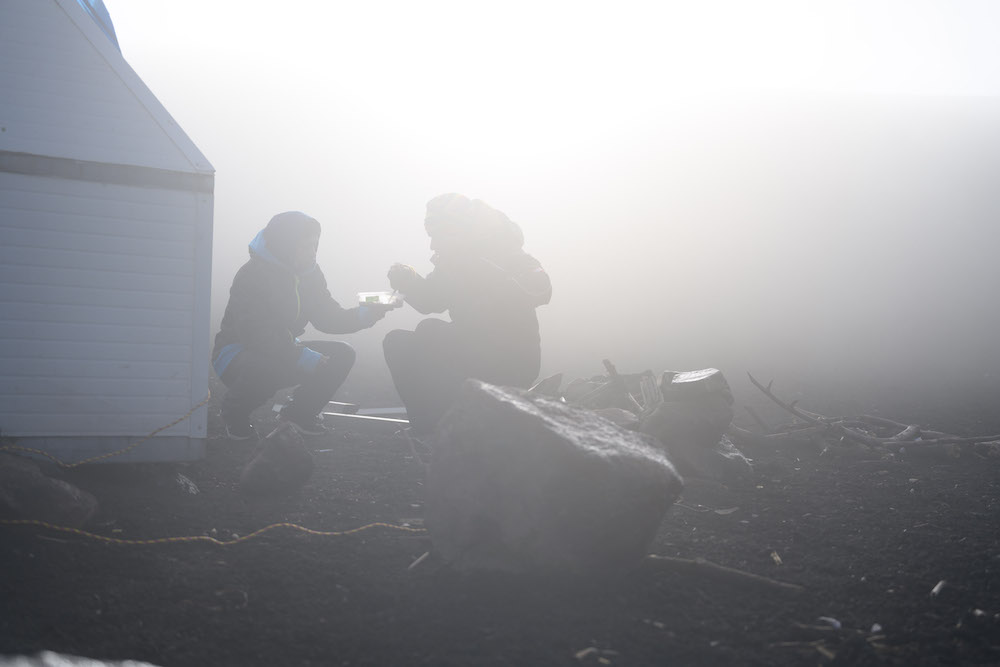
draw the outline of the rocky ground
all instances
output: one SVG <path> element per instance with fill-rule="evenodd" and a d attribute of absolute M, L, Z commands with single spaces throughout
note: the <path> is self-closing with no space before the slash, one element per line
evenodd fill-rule
<path fill-rule="evenodd" d="M 747 450 L 756 465 L 753 483 L 736 487 L 689 478 L 681 500 L 667 513 L 650 553 L 712 562 L 803 587 L 802 592 L 743 585 L 707 572 L 680 573 L 650 565 L 603 580 L 460 573 L 436 556 L 427 534 L 377 527 L 341 536 L 314 535 L 284 527 L 226 547 L 198 541 L 123 545 L 40 527 L 0 527 L 0 654 L 29 654 L 44 649 L 104 659 L 137 659 L 160 665 L 603 665 L 1000 664 L 1000 461 L 975 456 L 922 456 L 915 449 L 896 455 L 803 446 Z M 424 472 L 400 435 L 339 432 L 307 441 L 318 467 L 301 493 L 267 499 L 251 499 L 238 490 L 239 472 L 249 455 L 248 446 L 214 437 L 205 460 L 191 465 L 102 465 L 54 474 L 96 495 L 100 513 L 87 529 L 98 535 L 127 541 L 203 535 L 229 540 L 280 521 L 322 531 L 341 531 L 379 522 L 414 528 L 421 527 Z M 195 483 L 197 494 L 178 475 Z"/>

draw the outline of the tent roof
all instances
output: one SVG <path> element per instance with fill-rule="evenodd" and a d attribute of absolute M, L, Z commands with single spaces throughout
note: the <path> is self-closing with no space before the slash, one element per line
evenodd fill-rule
<path fill-rule="evenodd" d="M 214 168 L 127 63 L 102 30 L 77 0 L 4 0 L 0 5 L 0 90 L 0 151 L 200 174 L 213 174 Z"/>

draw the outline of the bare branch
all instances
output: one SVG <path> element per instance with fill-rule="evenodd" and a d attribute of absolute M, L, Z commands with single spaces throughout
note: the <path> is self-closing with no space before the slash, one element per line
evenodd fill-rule
<path fill-rule="evenodd" d="M 795 408 L 794 404 L 790 405 L 777 398 L 771 391 L 771 387 L 773 384 L 773 380 L 765 387 L 759 382 L 748 372 L 747 374 L 752 384 L 760 390 L 769 398 L 782 408 L 799 418 L 808 422 L 818 424 L 823 423 L 823 421 L 809 415 L 802 411 Z"/>
<path fill-rule="evenodd" d="M 834 427 L 838 429 L 844 436 L 856 442 L 872 447 L 879 447 L 883 444 L 884 440 L 867 434 L 861 431 L 856 430 L 840 424 L 834 424 Z"/>
<path fill-rule="evenodd" d="M 909 442 L 903 442 L 895 440 L 891 438 L 885 439 L 880 439 L 883 444 L 910 444 L 919 446 L 932 445 L 957 444 L 974 444 L 1000 442 L 1000 433 L 995 435 L 975 436 L 966 437 L 952 436 L 934 439 L 920 440 Z"/>
<path fill-rule="evenodd" d="M 646 556 L 645 562 L 649 565 L 664 570 L 685 575 L 700 575 L 729 585 L 740 586 L 753 590 L 766 590 L 771 592 L 797 594 L 805 589 L 801 586 L 779 581 L 766 577 L 716 564 L 703 558 L 687 559 L 650 554 Z"/>
<path fill-rule="evenodd" d="M 618 372 L 616 368 L 610 360 L 604 358 L 603 363 L 611 380 L 622 392 L 624 396 L 632 408 L 637 414 L 643 412 L 643 407 L 629 391 L 625 382 Z"/>
<path fill-rule="evenodd" d="M 821 435 L 829 433 L 831 427 L 827 425 L 804 425 L 800 428 L 793 428 L 784 431 L 766 434 L 758 434 L 731 424 L 726 432 L 740 440 L 761 441 L 776 441 L 799 438 L 806 439 L 815 435 Z"/>
<path fill-rule="evenodd" d="M 819 425 L 828 424 L 837 428 L 844 436 L 871 447 L 882 445 L 880 441 L 876 438 L 842 425 L 839 421 L 797 409 L 794 404 L 788 404 L 775 396 L 770 389 L 773 381 L 765 388 L 748 372 L 748 376 L 751 382 L 774 402 L 799 418 L 810 423 Z"/>
<path fill-rule="evenodd" d="M 863 415 L 857 418 L 858 420 L 875 426 L 879 426 L 901 430 L 905 429 L 909 425 L 885 418 L 868 415 Z"/>
<path fill-rule="evenodd" d="M 938 445 L 963 444 L 1000 443 L 1000 435 L 990 435 L 963 437 L 937 431 L 925 430 L 916 425 L 910 425 L 880 417 L 865 415 L 855 418 L 831 418 L 797 407 L 797 401 L 787 403 L 778 398 L 772 391 L 773 380 L 765 387 L 748 372 L 751 383 L 778 405 L 807 424 L 787 426 L 784 432 L 760 436 L 732 426 L 731 431 L 738 437 L 772 440 L 787 437 L 816 434 L 825 429 L 834 429 L 846 438 L 873 448 L 909 445 L 922 447 Z M 886 437 L 878 437 L 860 429 L 872 426 L 893 430 L 893 435 Z"/>
<path fill-rule="evenodd" d="M 771 429 L 767 425 L 753 409 L 749 406 L 745 406 L 746 411 L 748 412 L 757 425 L 761 430 L 763 434 L 771 434 Z"/>
<path fill-rule="evenodd" d="M 921 430 L 919 426 L 915 425 L 909 425 L 895 435 L 891 437 L 890 441 L 897 442 L 908 442 L 913 441 L 921 437 Z"/>

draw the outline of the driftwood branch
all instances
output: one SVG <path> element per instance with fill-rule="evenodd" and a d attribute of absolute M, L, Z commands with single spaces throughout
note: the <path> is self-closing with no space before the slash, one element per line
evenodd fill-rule
<path fill-rule="evenodd" d="M 884 418 L 865 415 L 855 418 L 831 418 L 799 408 L 795 402 L 788 403 L 776 396 L 772 390 L 773 380 L 765 386 L 749 373 L 750 382 L 776 404 L 799 420 L 780 431 L 761 436 L 731 425 L 730 431 L 735 437 L 753 440 L 784 440 L 817 435 L 838 434 L 844 438 L 871 448 L 888 448 L 912 445 L 923 447 L 942 445 L 1000 444 L 1000 434 L 962 437 L 938 431 L 926 430 L 917 425 L 907 424 Z M 873 427 L 891 431 L 891 435 L 878 436 L 868 433 Z M 755 421 L 761 422 L 756 416 Z"/>
<path fill-rule="evenodd" d="M 704 577 L 727 585 L 741 587 L 748 590 L 756 591 L 795 594 L 802 592 L 804 588 L 798 585 L 779 581 L 770 578 L 717 564 L 701 558 L 687 559 L 649 554 L 645 559 L 645 565 L 661 570 L 683 575 L 688 575 Z"/>
<path fill-rule="evenodd" d="M 878 438 L 879 442 L 883 444 L 894 444 L 935 445 L 958 444 L 976 444 L 995 443 L 1000 442 L 1000 434 L 976 436 L 963 437 L 959 436 L 949 436 L 930 439 L 923 439 L 910 443 L 890 438 Z"/>
<path fill-rule="evenodd" d="M 746 439 L 758 441 L 781 441 L 791 439 L 807 439 L 814 436 L 822 436 L 827 435 L 831 432 L 831 427 L 824 425 L 817 426 L 808 424 L 801 425 L 797 428 L 793 425 L 785 430 L 773 433 L 763 434 L 758 434 L 731 424 L 727 433 L 734 435 L 739 439 Z"/>
<path fill-rule="evenodd" d="M 840 420 L 829 418 L 797 408 L 794 402 L 790 404 L 779 399 L 771 390 L 772 382 L 766 387 L 755 379 L 752 374 L 748 373 L 749 380 L 769 398 L 778 405 L 803 421 L 816 425 L 828 425 L 834 428 L 847 438 L 870 447 L 876 447 L 882 444 L 879 440 L 862 432 L 843 425 Z"/>
<path fill-rule="evenodd" d="M 778 398 L 772 393 L 771 388 L 773 381 L 768 383 L 766 387 L 758 381 L 748 371 L 747 375 L 752 384 L 756 387 L 775 403 L 796 417 L 804 421 L 814 424 L 823 424 L 823 420 L 796 407 L 794 402 L 790 404 L 785 402 Z"/>
<path fill-rule="evenodd" d="M 744 406 L 746 410 L 751 417 L 755 422 L 760 430 L 765 435 L 771 434 L 773 432 L 770 428 L 757 413 L 749 406 Z"/>

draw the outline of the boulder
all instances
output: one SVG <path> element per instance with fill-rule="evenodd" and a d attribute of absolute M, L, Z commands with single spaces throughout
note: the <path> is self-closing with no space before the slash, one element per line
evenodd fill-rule
<path fill-rule="evenodd" d="M 648 406 L 641 418 L 638 431 L 657 437 L 670 459 L 684 475 L 714 479 L 726 482 L 748 481 L 752 476 L 752 469 L 749 462 L 725 436 L 733 417 L 733 399 L 729 386 L 720 370 L 711 368 L 694 371 L 684 372 L 665 371 L 659 384 L 662 402 Z"/>
<path fill-rule="evenodd" d="M 302 436 L 291 422 L 281 422 L 258 446 L 254 456 L 241 472 L 240 487 L 242 491 L 255 495 L 264 495 L 294 492 L 301 488 L 310 477 L 314 468 L 314 461 L 312 455 L 304 446 Z"/>
<path fill-rule="evenodd" d="M 684 484 L 654 438 L 624 429 L 586 409 L 524 391 L 468 380 L 453 408 L 441 419 L 429 439 L 433 454 L 428 471 L 425 522 L 437 551 L 459 568 L 562 573 L 611 573 L 637 564 L 644 556 L 668 507 L 678 498 Z"/>
<path fill-rule="evenodd" d="M 93 517 L 98 507 L 98 502 L 94 496 L 63 480 L 52 478 L 44 474 L 38 464 L 26 458 L 7 454 L 0 454 L 0 518 L 13 519 L 33 519 L 71 527 L 82 527 Z"/>
<path fill-rule="evenodd" d="M 49 651 L 41 651 L 31 656 L 25 655 L 6 655 L 0 656 L 0 667 L 157 667 L 151 663 L 135 660 L 109 661 L 94 659 Z"/>

